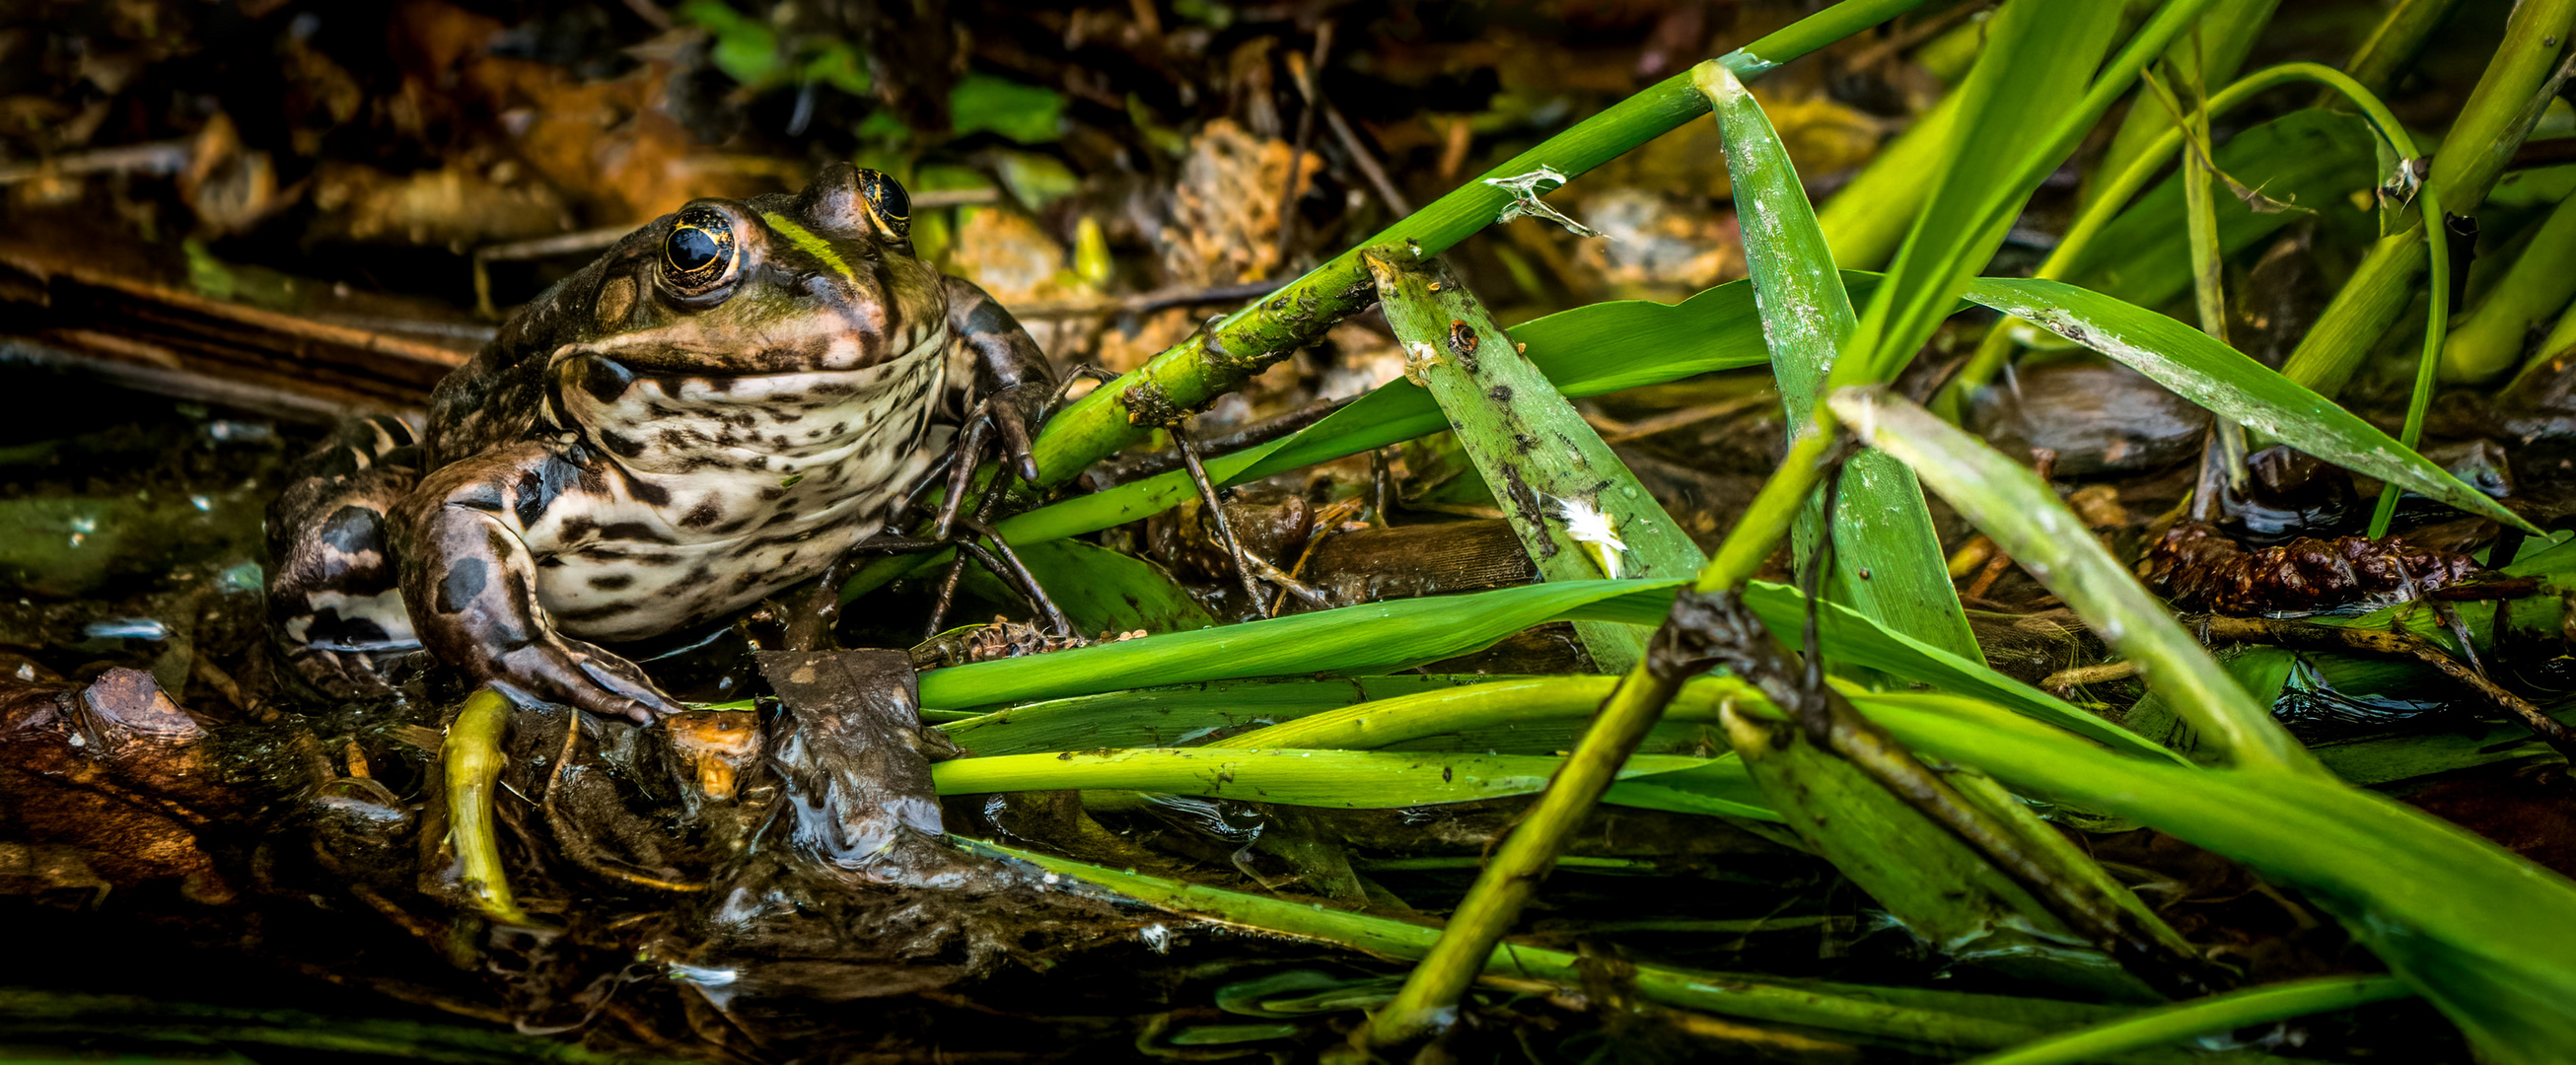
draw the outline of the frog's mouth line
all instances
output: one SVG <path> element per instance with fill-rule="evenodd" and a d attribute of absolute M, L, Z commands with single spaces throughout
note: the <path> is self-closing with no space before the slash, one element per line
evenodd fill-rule
<path fill-rule="evenodd" d="M 939 322 L 904 351 L 870 360 L 852 358 L 847 365 L 830 365 L 835 348 L 861 346 L 855 334 L 847 332 L 827 333 L 788 343 L 708 345 L 677 344 L 667 336 L 633 336 L 564 345 L 555 355 L 555 364 L 586 356 L 634 375 L 648 374 L 730 379 L 861 372 L 944 350 L 954 336 L 944 320 Z M 758 352 L 797 352 L 779 359 L 780 365 L 773 368 L 746 364 Z"/>

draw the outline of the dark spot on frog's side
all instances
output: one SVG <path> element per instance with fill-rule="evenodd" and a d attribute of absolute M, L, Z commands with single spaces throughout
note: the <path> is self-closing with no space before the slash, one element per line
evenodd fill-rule
<path fill-rule="evenodd" d="M 591 589 L 602 591 L 618 591 L 631 587 L 636 580 L 632 574 L 617 573 L 591 577 L 586 582 Z"/>
<path fill-rule="evenodd" d="M 711 497 L 701 502 L 681 518 L 679 524 L 685 528 L 697 529 L 711 525 L 721 519 L 723 511 L 719 501 Z"/>
<path fill-rule="evenodd" d="M 437 608 L 440 613 L 453 614 L 462 612 L 485 591 L 487 583 L 487 565 L 483 559 L 469 557 L 454 560 L 440 586 Z"/>
<path fill-rule="evenodd" d="M 327 521 L 321 535 L 324 542 L 344 553 L 354 555 L 369 552 L 383 553 L 385 544 L 383 516 L 374 509 L 353 505 L 339 508 Z"/>
<path fill-rule="evenodd" d="M 644 446 L 639 442 L 612 431 L 602 430 L 597 433 L 600 443 L 610 451 L 629 460 L 643 455 Z"/>
<path fill-rule="evenodd" d="M 559 609 L 553 613 L 559 621 L 594 621 L 623 614 L 633 609 L 633 604 L 621 602 L 614 602 L 588 606 Z"/>
<path fill-rule="evenodd" d="M 651 481 L 630 477 L 627 479 L 627 491 L 636 501 L 652 506 L 664 506 L 670 502 L 670 494 L 667 489 Z"/>
<path fill-rule="evenodd" d="M 648 523 L 637 521 L 607 523 L 599 528 L 599 537 L 604 540 L 637 541 L 665 544 L 676 542 Z"/>

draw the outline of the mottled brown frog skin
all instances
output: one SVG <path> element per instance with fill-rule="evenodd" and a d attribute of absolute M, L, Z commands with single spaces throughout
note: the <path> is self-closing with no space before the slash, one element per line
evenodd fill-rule
<path fill-rule="evenodd" d="M 694 202 L 634 233 L 513 317 L 494 341 L 437 387 L 424 435 L 389 417 L 353 422 L 309 459 L 270 512 L 271 619 L 293 665 L 329 693 L 377 688 L 376 661 L 418 647 L 516 695 L 644 720 L 682 710 L 629 662 L 592 644 L 648 638 L 710 623 L 816 574 L 884 524 L 891 505 L 946 451 L 958 427 L 984 403 L 1020 470 L 1034 472 L 1027 445 L 1053 380 L 1043 356 L 1023 329 L 982 290 L 916 259 L 909 244 L 906 194 L 885 175 L 836 164 L 798 195 Z"/>

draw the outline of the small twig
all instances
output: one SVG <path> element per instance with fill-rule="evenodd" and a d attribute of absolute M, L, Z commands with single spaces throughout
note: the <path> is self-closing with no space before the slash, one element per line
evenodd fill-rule
<path fill-rule="evenodd" d="M 1023 320 L 1070 318 L 1104 314 L 1141 313 L 1172 306 L 1230 302 L 1267 295 L 1286 283 L 1285 278 L 1212 286 L 1175 286 L 1127 296 L 1058 301 L 1028 301 L 1012 307 L 1013 316 Z"/>
<path fill-rule="evenodd" d="M 1292 72 L 1298 82 L 1301 95 L 1309 101 L 1300 113 L 1292 145 L 1292 151 L 1279 200 L 1278 215 L 1279 219 L 1274 261 L 1283 268 L 1289 263 L 1297 217 L 1295 206 L 1302 165 L 1311 145 L 1316 110 L 1311 101 L 1314 95 L 1307 83 L 1311 78 L 1311 71 L 1322 69 L 1331 44 L 1334 22 L 1328 19 L 1318 25 L 1309 64 Z"/>
<path fill-rule="evenodd" d="M 1680 409 L 1620 426 L 1604 437 L 1604 443 L 1616 444 L 1659 434 L 1778 402 L 1777 395 L 1763 394 Z"/>
<path fill-rule="evenodd" d="M 1413 210 L 1406 198 L 1400 193 L 1374 155 L 1340 113 L 1314 84 L 1303 55 L 1290 52 L 1288 59 L 1292 73 L 1310 108 L 1321 111 L 1335 137 L 1352 156 L 1354 165 L 1361 171 L 1383 203 L 1398 217 L 1411 216 Z"/>
<path fill-rule="evenodd" d="M 2439 646 L 2413 632 L 2335 626 L 2285 619 L 2245 618 L 2211 614 L 2196 624 L 2205 642 L 2230 640 L 2310 650 L 2416 659 L 2468 687 L 2520 721 L 2558 752 L 2576 762 L 2576 731 L 2484 675 L 2465 666 Z"/>
<path fill-rule="evenodd" d="M 1180 421 L 1165 426 L 1190 472 L 1192 480 L 1229 556 L 1235 560 L 1237 573 L 1254 611 L 1265 619 L 1271 616 L 1254 578 L 1250 559 L 1237 540 L 1212 481 L 1206 473 L 1197 450 Z"/>
<path fill-rule="evenodd" d="M 2080 686 L 2129 678 L 2138 672 L 2135 662 L 2125 660 L 2064 669 L 2045 677 L 2041 683 L 2042 689 L 2060 695 Z"/>

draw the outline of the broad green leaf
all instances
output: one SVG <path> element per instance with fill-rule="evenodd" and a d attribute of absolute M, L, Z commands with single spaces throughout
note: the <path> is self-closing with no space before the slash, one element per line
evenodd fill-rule
<path fill-rule="evenodd" d="M 2059 282 L 2031 279 L 1983 278 L 1968 287 L 1968 298 L 2091 348 L 2141 372 L 2184 397 L 2323 460 L 2395 484 L 2457 508 L 2535 532 L 2527 521 L 2338 405 L 2181 322 L 2101 294 Z"/>
<path fill-rule="evenodd" d="M 1156 564 L 1078 540 L 1058 539 L 1015 549 L 1018 555 L 1079 633 L 1170 632 L 1213 627 L 1216 623 L 1203 606 Z M 1006 602 L 1015 601 L 997 580 L 976 567 L 972 571 Z"/>
<path fill-rule="evenodd" d="M 1721 370 L 1764 365 L 1767 359 L 1751 281 L 1718 285 L 1673 305 L 1637 300 L 1599 302 L 1550 315 L 1508 328 L 1514 343 L 1527 346 L 1526 356 L 1567 398 L 1579 398 Z M 1438 407 L 1421 387 L 1395 380 L 1290 438 L 1288 443 L 1239 475 L 1249 481 L 1423 435 L 1448 427 Z"/>
<path fill-rule="evenodd" d="M 954 132 L 960 136 L 989 130 L 1022 144 L 1053 143 L 1060 136 L 1059 123 L 1067 101 L 1061 92 L 980 72 L 970 72 L 959 79 L 950 92 L 949 104 Z"/>
<path fill-rule="evenodd" d="M 2390 799 L 2316 774 L 2193 769 L 2111 756 L 2074 737 L 1988 726 L 2016 720 L 1998 708 L 1976 709 L 1973 700 L 1945 697 L 1953 712 L 1917 714 L 1886 706 L 1871 714 L 1911 748 L 1984 769 L 2022 791 L 2127 817 L 2248 865 L 2273 882 L 2301 889 L 2473 1038 L 2483 1060 L 2513 1063 L 2561 1062 L 2576 1054 L 2576 884 L 2446 822 Z"/>
<path fill-rule="evenodd" d="M 2025 889 L 1961 839 L 1850 762 L 1816 745 L 1801 729 L 1776 715 L 1732 710 L 1726 715 L 1728 736 L 1760 793 L 1802 840 L 1922 940 L 1948 955 L 2022 978 L 2042 980 L 2120 999 L 2156 1001 L 2156 995 L 2079 937 Z M 2054 833 L 2046 824 L 2032 824 L 2036 831 Z"/>
<path fill-rule="evenodd" d="M 1521 354 L 1465 286 L 1435 262 L 1421 262 L 1399 247 L 1363 256 L 1378 287 L 1382 312 L 1408 355 L 1408 365 L 1447 416 L 1462 449 L 1503 506 L 1504 516 L 1544 581 L 1684 577 L 1697 572 L 1704 558 L 1686 534 L 1564 396 Z M 1643 653 L 1646 630 L 1613 622 L 1583 621 L 1575 626 L 1590 655 L 1603 672 L 1624 673 Z"/>
<path fill-rule="evenodd" d="M 2138 665 L 2141 677 L 2236 765 L 2272 771 L 2315 771 L 2315 761 L 2246 693 L 2096 539 L 2044 481 L 1991 448 L 1912 403 L 1881 390 L 1846 389 L 1831 396 L 1834 412 L 1866 442 L 1903 460 L 1971 522 L 2065 602 L 2119 654 Z"/>
<path fill-rule="evenodd" d="M 1765 341 L 1792 438 L 1812 430 L 1817 389 L 1853 330 L 1857 318 L 1796 170 L 1757 101 L 1724 66 L 1705 62 L 1696 72 L 1721 134 L 1752 282 L 1764 296 L 1760 303 Z M 1912 472 L 1883 456 L 1861 455 L 1845 469 L 1835 513 L 1833 597 L 1896 629 L 1966 658 L 1982 661 L 1982 654 L 1947 576 L 1939 539 Z M 1795 527 L 1800 574 L 1816 564 L 1822 500 L 1810 501 Z"/>

